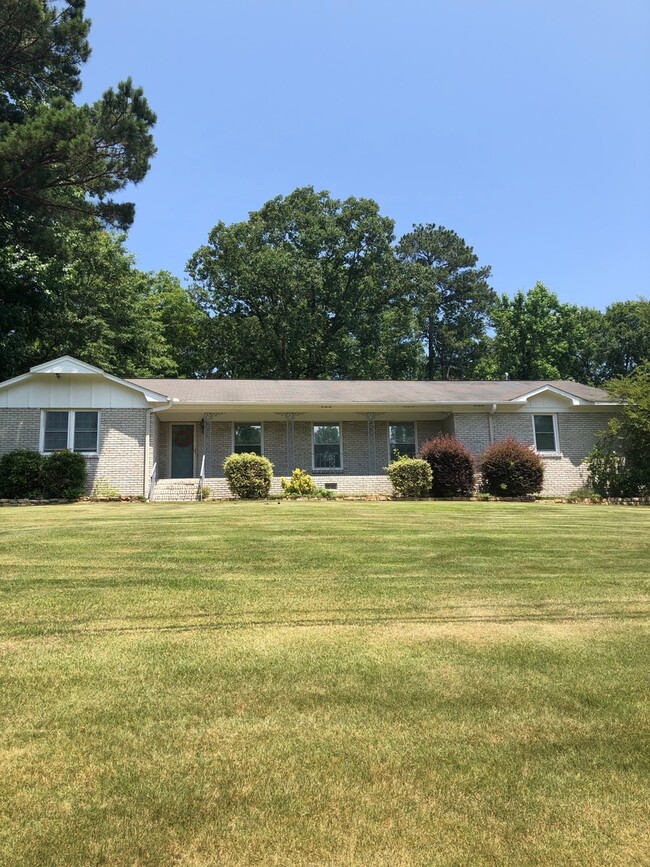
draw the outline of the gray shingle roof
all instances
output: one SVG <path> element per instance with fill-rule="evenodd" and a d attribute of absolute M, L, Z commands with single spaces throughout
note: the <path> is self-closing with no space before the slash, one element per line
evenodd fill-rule
<path fill-rule="evenodd" d="M 316 380 L 238 380 L 142 379 L 129 379 L 128 381 L 186 403 L 215 404 L 250 403 L 261 404 L 367 404 L 474 403 L 481 404 L 511 401 L 546 385 L 550 385 L 580 399 L 590 401 L 609 401 L 607 393 L 603 390 L 567 381 L 360 381 Z"/>

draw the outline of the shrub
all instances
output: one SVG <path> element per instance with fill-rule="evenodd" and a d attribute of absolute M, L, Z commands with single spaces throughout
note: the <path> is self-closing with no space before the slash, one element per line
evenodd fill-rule
<path fill-rule="evenodd" d="M 111 485 L 107 479 L 102 478 L 96 480 L 93 486 L 92 496 L 96 498 L 108 498 L 112 499 L 120 497 L 120 493 L 118 489 Z"/>
<path fill-rule="evenodd" d="M 224 473 L 230 490 L 234 495 L 243 499 L 258 499 L 267 497 L 269 493 L 273 476 L 273 466 L 267 458 L 253 453 L 232 453 L 224 463 Z"/>
<path fill-rule="evenodd" d="M 600 503 L 603 497 L 591 488 L 583 486 L 569 493 L 566 500 L 571 503 L 580 502 L 587 500 L 593 503 Z"/>
<path fill-rule="evenodd" d="M 81 454 L 67 450 L 55 451 L 44 460 L 43 483 L 45 498 L 76 499 L 84 494 L 87 477 L 87 467 L 85 459 Z"/>
<path fill-rule="evenodd" d="M 615 427 L 600 434 L 593 448 L 586 459 L 588 471 L 588 482 L 595 492 L 604 497 L 633 497 L 643 493 L 643 487 L 640 476 L 633 463 L 625 453 L 625 447 Z"/>
<path fill-rule="evenodd" d="M 312 477 L 306 472 L 299 468 L 294 469 L 290 480 L 288 482 L 285 478 L 281 478 L 281 486 L 285 496 L 304 496 L 308 497 L 317 495 L 317 489 Z"/>
<path fill-rule="evenodd" d="M 543 483 L 543 464 L 540 456 L 529 447 L 513 438 L 508 438 L 491 444 L 485 451 L 482 457 L 482 490 L 496 496 L 519 497 L 528 496 L 541 491 Z"/>
<path fill-rule="evenodd" d="M 422 444 L 419 453 L 419 457 L 427 461 L 432 471 L 431 496 L 438 497 L 470 496 L 474 492 L 475 482 L 473 457 L 469 450 L 452 435 L 440 435 Z"/>
<path fill-rule="evenodd" d="M 43 496 L 43 472 L 44 458 L 39 452 L 28 450 L 18 449 L 3 455 L 0 459 L 0 497 L 9 498 L 39 498 Z"/>
<path fill-rule="evenodd" d="M 396 495 L 406 497 L 423 497 L 428 495 L 431 489 L 432 481 L 432 469 L 426 460 L 402 456 L 390 464 L 387 470 L 388 476 Z"/>

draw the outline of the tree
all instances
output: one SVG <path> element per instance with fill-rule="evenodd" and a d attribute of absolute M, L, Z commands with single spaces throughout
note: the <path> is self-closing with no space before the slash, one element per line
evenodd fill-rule
<path fill-rule="evenodd" d="M 471 247 L 453 231 L 434 224 L 414 226 L 413 231 L 403 236 L 397 247 L 397 255 L 401 265 L 401 276 L 403 291 L 415 314 L 416 335 L 424 344 L 426 356 L 426 379 L 451 379 L 471 376 L 482 350 L 487 314 L 496 297 L 488 282 L 491 272 L 490 266 L 478 267 L 478 258 Z"/>
<path fill-rule="evenodd" d="M 602 314 L 597 310 L 560 303 L 558 297 L 539 281 L 526 293 L 518 291 L 512 299 L 504 293 L 491 310 L 491 322 L 495 332 L 489 356 L 479 367 L 480 373 L 488 378 L 502 378 L 542 380 L 575 379 L 592 384 L 602 380 Z"/>
<path fill-rule="evenodd" d="M 297 378 L 339 377 L 366 378 L 375 377 L 385 364 L 375 350 L 380 346 L 383 320 L 391 298 L 393 221 L 380 215 L 378 206 L 373 200 L 352 198 L 342 201 L 306 186 L 284 197 L 277 196 L 249 215 L 249 220 L 228 226 L 220 221 L 210 233 L 208 244 L 200 248 L 189 261 L 188 270 L 195 282 L 193 293 L 201 307 L 212 316 L 215 376 Z"/>
<path fill-rule="evenodd" d="M 66 0 L 61 7 L 50 0 L 5 0 L 0 19 L 0 223 L 6 240 L 21 244 L 32 241 L 51 227 L 53 221 L 95 216 L 109 225 L 125 228 L 133 221 L 134 205 L 110 200 L 109 195 L 143 179 L 155 150 L 151 131 L 156 119 L 141 91 L 129 79 L 106 91 L 101 99 L 91 105 L 76 105 L 72 98 L 81 86 L 79 65 L 91 54 L 87 38 L 90 22 L 84 18 L 85 0 Z"/>
<path fill-rule="evenodd" d="M 594 448 L 587 459 L 590 483 L 598 493 L 604 496 L 650 496 L 650 362 L 641 363 L 627 376 L 614 379 L 606 385 L 608 392 L 622 402 L 619 414 L 611 420 L 607 430 L 600 435 Z"/>
<path fill-rule="evenodd" d="M 69 266 L 68 241 L 70 232 L 99 233 L 103 226 L 126 228 L 133 221 L 134 209 L 131 203 L 113 201 L 111 195 L 144 178 L 155 150 L 151 131 L 156 119 L 141 91 L 128 78 L 91 105 L 76 105 L 72 99 L 81 87 L 80 68 L 91 53 L 87 39 L 90 23 L 84 16 L 85 0 L 4 0 L 0 12 L 0 376 L 11 375 L 22 361 L 27 360 L 64 267 Z"/>
<path fill-rule="evenodd" d="M 623 377 L 628 375 L 640 364 L 650 359 L 650 300 L 643 298 L 614 303 L 607 308 L 604 317 L 604 358 L 605 378 Z"/>
<path fill-rule="evenodd" d="M 108 372 L 123 376 L 177 375 L 178 369 L 167 341 L 154 277 L 136 269 L 132 255 L 124 249 L 125 236 L 106 231 L 98 231 L 87 234 L 72 229 L 66 236 L 67 260 L 55 259 L 44 283 L 56 285 L 56 290 L 50 293 L 35 315 L 36 336 L 24 345 L 23 368 L 60 355 L 69 354 L 101 367 Z"/>

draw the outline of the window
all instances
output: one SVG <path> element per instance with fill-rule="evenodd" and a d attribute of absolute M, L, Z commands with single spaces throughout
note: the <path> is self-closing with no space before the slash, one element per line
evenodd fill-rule
<path fill-rule="evenodd" d="M 415 422 L 406 422 L 408 423 L 393 424 L 389 425 L 389 459 L 394 461 L 397 457 L 406 455 L 411 458 L 415 457 L 416 449 Z"/>
<path fill-rule="evenodd" d="M 533 415 L 535 442 L 537 452 L 558 453 L 558 448 L 557 423 L 556 416 L 552 415 Z"/>
<path fill-rule="evenodd" d="M 254 453 L 258 455 L 262 455 L 262 424 L 234 424 L 234 452 L 239 453 Z"/>
<path fill-rule="evenodd" d="M 98 453 L 98 443 L 99 415 L 98 411 L 77 411 L 45 411 L 43 423 L 42 452 L 52 452 L 64 449 L 68 449 L 82 453 Z"/>
<path fill-rule="evenodd" d="M 341 445 L 340 424 L 315 424 L 313 428 L 314 460 L 314 469 L 341 469 Z"/>

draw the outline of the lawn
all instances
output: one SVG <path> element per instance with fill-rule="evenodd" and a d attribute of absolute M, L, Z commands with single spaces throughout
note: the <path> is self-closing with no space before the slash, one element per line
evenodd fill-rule
<path fill-rule="evenodd" d="M 352 502 L 305 502 L 89 505 L 0 509 L 0 865 L 93 865 L 460 865 L 639 865 L 649 863 L 648 580 L 650 573 L 650 509 L 534 504 Z"/>

